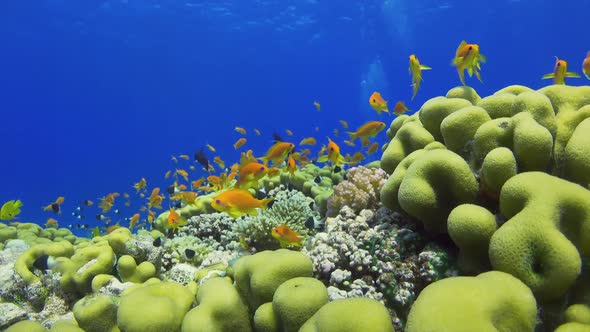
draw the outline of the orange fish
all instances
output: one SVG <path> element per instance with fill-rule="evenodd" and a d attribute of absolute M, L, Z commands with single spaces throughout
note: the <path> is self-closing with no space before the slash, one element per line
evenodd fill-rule
<path fill-rule="evenodd" d="M 455 57 L 452 61 L 452 65 L 456 67 L 462 84 L 466 86 L 464 74 L 464 71 L 467 70 L 470 78 L 474 72 L 479 81 L 483 83 L 479 71 L 481 68 L 480 63 L 484 63 L 487 61 L 485 56 L 479 52 L 479 44 L 468 44 L 464 39 L 457 48 Z"/>
<path fill-rule="evenodd" d="M 197 194 L 194 192 L 181 192 L 171 197 L 171 200 L 180 200 L 186 205 L 194 205 L 197 197 Z"/>
<path fill-rule="evenodd" d="M 344 143 L 349 146 L 351 147 L 355 147 L 355 143 L 353 141 L 349 140 L 345 140 Z"/>
<path fill-rule="evenodd" d="M 59 214 L 60 212 L 60 205 L 64 202 L 65 198 L 61 196 L 60 196 L 52 203 L 44 207 L 43 206 L 43 211 L 52 211 L 55 213 Z"/>
<path fill-rule="evenodd" d="M 344 129 L 347 129 L 349 127 L 348 123 L 344 120 L 339 120 L 340 123 Z"/>
<path fill-rule="evenodd" d="M 148 214 L 147 221 L 151 224 L 155 218 L 155 212 L 151 211 L 153 210 L 148 210 Z"/>
<path fill-rule="evenodd" d="M 220 169 L 224 169 L 225 168 L 225 164 L 223 160 L 218 156 L 215 156 L 213 160 L 219 167 Z"/>
<path fill-rule="evenodd" d="M 243 135 L 246 135 L 247 133 L 245 129 L 241 127 L 236 126 L 234 129 L 234 130 Z"/>
<path fill-rule="evenodd" d="M 339 131 L 336 127 L 333 131 L 334 136 L 337 137 L 339 136 Z"/>
<path fill-rule="evenodd" d="M 100 201 L 99 206 L 102 210 L 102 214 L 107 212 L 113 207 L 115 200 L 115 198 L 119 196 L 119 193 L 114 192 L 116 193 L 110 193 L 104 197 L 100 198 L 101 202 Z"/>
<path fill-rule="evenodd" d="M 160 189 L 161 188 L 157 187 L 153 189 L 151 194 L 149 198 L 147 199 L 149 200 L 148 204 L 148 208 L 150 208 L 154 207 L 158 209 L 162 209 L 161 205 L 164 198 L 164 196 L 163 195 L 159 195 Z"/>
<path fill-rule="evenodd" d="M 247 141 L 246 138 L 241 138 L 237 140 L 233 145 L 234 149 L 236 149 L 236 150 L 243 146 Z"/>
<path fill-rule="evenodd" d="M 293 176 L 297 168 L 295 160 L 293 156 L 293 154 L 290 154 L 287 160 L 287 171 Z"/>
<path fill-rule="evenodd" d="M 385 128 L 386 124 L 382 122 L 378 121 L 369 121 L 358 128 L 356 132 L 347 132 L 350 136 L 350 141 L 353 142 L 359 137 L 363 138 L 374 137 L 378 134 Z"/>
<path fill-rule="evenodd" d="M 206 144 L 206 147 L 212 152 L 216 152 L 216 150 L 212 145 L 208 144 Z"/>
<path fill-rule="evenodd" d="M 51 227 L 54 228 L 58 228 L 58 221 L 56 219 L 52 218 L 48 218 L 47 222 L 45 223 L 45 227 L 47 228 Z"/>
<path fill-rule="evenodd" d="M 319 163 L 320 162 L 325 162 L 329 161 L 334 165 L 338 166 L 338 165 L 346 163 L 343 156 L 341 155 L 339 146 L 329 138 L 328 137 L 329 142 L 327 148 L 327 155 L 324 155 L 318 158 Z"/>
<path fill-rule="evenodd" d="M 285 131 L 288 136 L 293 136 L 293 132 L 291 130 L 287 129 Z"/>
<path fill-rule="evenodd" d="M 267 166 L 256 162 L 250 162 L 245 164 L 239 168 L 238 177 L 235 187 L 245 189 L 254 187 L 254 188 L 258 187 L 258 181 L 268 172 Z"/>
<path fill-rule="evenodd" d="M 316 108 L 316 109 L 318 112 L 321 111 L 321 106 L 319 102 L 315 101 L 313 102 L 315 103 L 313 103 Z"/>
<path fill-rule="evenodd" d="M 130 225 L 129 227 L 131 231 L 135 226 L 139 220 L 141 214 L 137 213 L 133 215 L 130 220 Z"/>
<path fill-rule="evenodd" d="M 172 208 L 170 208 L 169 213 L 167 220 L 166 228 L 170 229 L 175 230 L 182 226 L 186 225 L 187 221 L 183 218 Z"/>
<path fill-rule="evenodd" d="M 588 50 L 587 55 L 583 62 L 582 66 L 583 72 L 584 74 L 587 79 L 590 79 L 590 50 L 589 52 Z"/>
<path fill-rule="evenodd" d="M 361 161 L 365 159 L 365 157 L 362 152 L 357 152 L 353 155 L 351 156 L 350 161 L 351 164 L 357 164 L 361 162 Z"/>
<path fill-rule="evenodd" d="M 110 226 L 106 229 L 107 234 L 109 234 L 113 232 L 115 230 L 121 227 L 118 222 L 117 224 Z"/>
<path fill-rule="evenodd" d="M 422 70 L 431 70 L 432 68 L 421 64 L 416 56 L 413 53 L 409 58 L 409 71 L 412 77 L 411 79 L 412 83 L 413 91 L 412 100 L 414 99 L 419 89 L 420 85 L 422 81 Z"/>
<path fill-rule="evenodd" d="M 553 73 L 550 73 L 543 76 L 542 79 L 547 79 L 552 78 L 554 79 L 553 83 L 558 84 L 565 85 L 565 77 L 572 78 L 580 78 L 581 76 L 574 72 L 568 72 L 567 70 L 568 64 L 565 60 L 561 60 L 555 55 L 556 61 Z"/>
<path fill-rule="evenodd" d="M 182 169 L 176 169 L 175 172 L 175 176 L 179 175 L 183 177 L 185 181 L 188 181 L 188 172 Z"/>
<path fill-rule="evenodd" d="M 305 239 L 299 236 L 299 234 L 288 226 L 284 224 L 272 229 L 271 234 L 273 237 L 279 241 L 282 248 L 291 247 L 289 246 L 297 247 L 301 247 L 301 242 Z"/>
<path fill-rule="evenodd" d="M 141 178 L 141 180 L 133 185 L 133 188 L 135 188 L 137 192 L 138 193 L 147 186 L 147 182 L 145 178 Z"/>
<path fill-rule="evenodd" d="M 402 101 L 398 101 L 395 106 L 394 109 L 394 114 L 399 115 L 404 113 L 405 112 L 409 110 L 407 106 Z"/>
<path fill-rule="evenodd" d="M 274 165 L 282 163 L 286 159 L 288 154 L 294 149 L 294 144 L 287 142 L 277 142 L 268 149 L 266 155 L 260 159 L 264 161 L 265 165 L 267 165 L 269 161 L 272 161 Z"/>
<path fill-rule="evenodd" d="M 316 139 L 313 137 L 309 137 L 302 139 L 299 143 L 300 146 L 305 145 L 316 145 Z"/>
<path fill-rule="evenodd" d="M 389 113 L 387 102 L 382 97 L 380 93 L 375 91 L 370 97 L 369 99 L 369 103 L 372 108 L 376 110 L 379 115 L 383 112 Z"/>
<path fill-rule="evenodd" d="M 194 190 L 200 187 L 204 180 L 204 178 L 203 177 L 199 179 L 191 182 L 191 186 L 192 190 Z"/>
<path fill-rule="evenodd" d="M 180 158 L 184 160 L 190 160 L 190 157 L 188 155 L 184 154 L 180 155 L 179 154 L 179 158 Z"/>
<path fill-rule="evenodd" d="M 266 209 L 269 204 L 272 200 L 272 198 L 268 198 L 263 200 L 259 200 L 253 197 L 249 191 L 241 189 L 230 189 L 216 196 L 211 204 L 214 209 L 220 212 L 225 212 L 233 218 L 237 218 L 245 214 L 253 215 L 254 216 L 258 215 L 257 208 Z"/>
<path fill-rule="evenodd" d="M 379 143 L 378 142 L 374 142 L 369 148 L 367 152 L 367 154 L 371 155 L 372 154 L 376 152 L 379 146 Z"/>
<path fill-rule="evenodd" d="M 168 179 L 170 176 L 172 171 L 170 170 L 168 170 L 165 174 L 165 179 Z"/>
<path fill-rule="evenodd" d="M 253 155 L 253 151 L 250 149 L 245 152 L 242 152 L 240 158 L 240 164 L 243 165 L 249 162 L 257 162 L 257 160 Z M 233 170 L 234 171 L 238 170 L 237 169 Z"/>

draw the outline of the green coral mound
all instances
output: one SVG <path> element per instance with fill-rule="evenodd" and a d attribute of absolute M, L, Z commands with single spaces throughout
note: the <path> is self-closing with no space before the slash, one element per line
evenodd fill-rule
<path fill-rule="evenodd" d="M 73 310 L 74 316 L 79 326 L 86 332 L 119 331 L 117 325 L 117 306 L 114 299 L 109 296 L 101 294 L 94 294 L 83 298 L 75 303 Z"/>
<path fill-rule="evenodd" d="M 127 282 L 142 283 L 150 278 L 154 277 L 156 273 L 156 269 L 154 265 L 147 261 L 137 265 L 135 260 L 132 256 L 126 255 L 122 255 L 118 260 L 117 265 L 117 269 L 120 277 L 123 282 Z"/>
<path fill-rule="evenodd" d="M 541 172 L 530 172 L 517 175 L 508 180 L 502 188 L 500 196 L 500 211 L 508 220 L 492 237 L 490 241 L 489 255 L 492 265 L 495 269 L 509 273 L 517 277 L 530 287 L 540 301 L 550 301 L 562 296 L 574 283 L 581 271 L 581 256 L 586 257 L 590 254 L 590 192 L 580 186 Z"/>
<path fill-rule="evenodd" d="M 181 331 L 185 332 L 230 331 L 241 331 L 246 332 L 251 331 L 248 309 L 235 288 L 233 287 L 232 282 L 229 278 L 212 278 L 204 282 L 198 292 L 197 299 L 199 305 L 188 312 L 183 319 Z"/>
<path fill-rule="evenodd" d="M 180 330 L 183 318 L 193 303 L 194 296 L 189 289 L 177 283 L 171 282 L 156 282 L 134 288 L 126 291 L 121 298 L 117 313 L 118 326 L 122 331 L 131 332 L 174 332 Z"/>
<path fill-rule="evenodd" d="M 273 297 L 272 308 L 273 312 L 277 315 L 280 327 L 279 331 L 290 332 L 295 332 L 323 306 L 328 303 L 328 293 L 326 288 L 321 281 L 313 278 L 300 277 L 291 279 L 285 282 L 278 287 Z"/>
<path fill-rule="evenodd" d="M 512 331 L 534 331 L 536 319 L 536 304 L 535 299 L 529 288 L 517 279 L 506 273 L 494 271 L 481 274 L 476 277 L 456 277 L 440 280 L 426 287 L 421 293 L 411 309 L 406 326 L 406 332 L 445 332 L 476 331 L 481 332 Z"/>
<path fill-rule="evenodd" d="M 39 323 L 35 321 L 22 321 L 15 324 L 14 324 L 4 331 L 7 332 L 46 332 L 47 330 Z"/>
<path fill-rule="evenodd" d="M 459 204 L 474 202 L 478 192 L 478 186 L 477 181 L 466 162 L 458 155 L 448 150 L 437 149 L 429 151 L 412 163 L 408 168 L 400 183 L 397 197 L 401 208 L 410 215 L 422 221 L 427 230 L 437 232 L 446 232 L 447 217 L 452 209 Z M 386 197 L 394 196 L 387 193 Z M 382 189 L 386 191 L 386 186 Z"/>
<path fill-rule="evenodd" d="M 490 265 L 488 257 L 488 252 L 489 242 L 497 227 L 495 216 L 490 212 L 481 206 L 470 204 L 464 204 L 458 206 L 451 211 L 448 218 L 448 231 L 449 235 L 453 241 L 460 249 L 458 263 L 464 272 L 471 273 L 479 273 L 490 269 Z"/>
<path fill-rule="evenodd" d="M 393 327 L 389 313 L 386 307 L 379 302 L 368 298 L 351 298 L 349 299 L 337 300 L 330 302 L 319 309 L 301 328 L 298 332 L 393 332 Z"/>
<path fill-rule="evenodd" d="M 237 290 L 248 305 L 251 311 L 255 312 L 258 307 L 263 304 L 272 301 L 275 292 L 282 283 L 290 279 L 298 277 L 312 277 L 313 271 L 312 261 L 306 256 L 300 252 L 290 251 L 286 249 L 280 249 L 275 251 L 263 251 L 251 256 L 246 256 L 238 260 L 235 264 L 228 272 L 229 276 L 234 279 Z"/>

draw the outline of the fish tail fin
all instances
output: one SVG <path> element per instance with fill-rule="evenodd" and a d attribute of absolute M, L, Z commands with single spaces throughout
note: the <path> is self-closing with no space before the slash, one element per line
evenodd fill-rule
<path fill-rule="evenodd" d="M 357 136 L 355 132 L 346 132 L 350 137 L 350 141 L 353 142 L 356 140 Z"/>
<path fill-rule="evenodd" d="M 458 68 L 458 72 L 460 79 L 461 83 L 465 86 L 466 86 L 464 74 L 464 71 L 462 69 Z"/>
<path fill-rule="evenodd" d="M 262 208 L 264 209 L 266 209 L 270 206 L 268 205 L 273 205 L 270 203 L 274 201 L 274 198 L 270 197 L 270 198 L 263 199 L 262 202 Z"/>

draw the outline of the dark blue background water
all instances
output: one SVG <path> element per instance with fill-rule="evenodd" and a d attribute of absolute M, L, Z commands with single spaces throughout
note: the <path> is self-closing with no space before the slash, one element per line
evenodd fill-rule
<path fill-rule="evenodd" d="M 8 0 L 0 4 L 0 135 L 2 158 L 0 164 L 0 202 L 19 198 L 25 203 L 19 220 L 44 223 L 52 214 L 40 210 L 59 196 L 67 197 L 59 220 L 62 227 L 75 220 L 68 214 L 84 199 L 94 200 L 110 192 L 133 192 L 131 185 L 141 177 L 147 177 L 149 187 L 170 185 L 162 175 L 174 166 L 169 156 L 184 153 L 191 155 L 206 143 L 212 143 L 228 164 L 238 157 L 232 145 L 240 135 L 233 131 L 235 125 L 262 130 L 263 136 L 248 135 L 247 146 L 260 156 L 271 143 L 271 132 L 292 129 L 294 142 L 313 134 L 321 141 L 345 118 L 354 128 L 370 118 L 390 122 L 390 116 L 378 118 L 367 102 L 368 96 L 376 89 L 392 104 L 401 99 L 416 111 L 426 99 L 442 94 L 460 83 L 450 62 L 461 39 L 477 44 L 488 59 L 482 70 L 484 85 L 473 78 L 466 81 L 484 96 L 510 84 L 523 84 L 537 89 L 550 83 L 539 78 L 553 69 L 555 55 L 570 61 L 570 70 L 577 71 L 590 46 L 587 19 L 590 1 L 466 1 L 298 1 L 272 0 L 258 1 L 86 0 Z M 411 91 L 407 60 L 410 53 L 416 53 L 422 62 L 435 69 L 424 73 L 424 83 L 416 99 L 410 103 Z M 144 201 L 137 200 L 122 215 L 131 216 Z M 569 79 L 568 85 L 588 84 L 587 79 Z M 323 105 L 319 113 L 312 104 L 316 99 Z M 96 210 L 88 211 L 90 222 Z"/>

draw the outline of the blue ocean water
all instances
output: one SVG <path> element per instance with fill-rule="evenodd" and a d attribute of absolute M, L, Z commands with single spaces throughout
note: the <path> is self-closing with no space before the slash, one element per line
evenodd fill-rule
<path fill-rule="evenodd" d="M 194 161 L 173 163 L 171 155 L 192 154 L 209 142 L 217 148 L 218 155 L 230 164 L 240 157 L 231 145 L 242 135 L 232 130 L 236 125 L 248 129 L 248 142 L 241 151 L 250 148 L 260 157 L 272 143 L 273 131 L 296 143 L 311 135 L 324 142 L 344 119 L 354 128 L 369 120 L 392 121 L 389 115 L 378 116 L 366 101 L 373 91 L 379 91 L 391 104 L 403 99 L 413 112 L 425 101 L 461 83 L 450 62 L 461 39 L 478 45 L 489 61 L 482 68 L 483 85 L 474 78 L 467 80 L 483 97 L 509 84 L 523 84 L 536 89 L 552 83 L 539 78 L 553 69 L 555 55 L 570 62 L 570 70 L 581 72 L 580 66 L 590 46 L 586 20 L 590 2 L 547 0 L 446 1 L 372 0 L 360 1 L 280 0 L 239 1 L 157 0 L 12 0 L 0 4 L 0 140 L 3 146 L 0 167 L 0 202 L 20 198 L 24 204 L 19 220 L 43 223 L 53 214 L 41 208 L 64 195 L 62 214 L 56 217 L 61 226 L 81 222 L 70 214 L 85 199 L 95 200 L 111 192 L 129 192 L 133 199 L 131 207 L 125 207 L 119 199 L 120 216 L 112 216 L 115 221 L 134 214 L 146 200 L 133 195 L 132 184 L 145 176 L 149 188 L 171 185 L 163 176 L 168 169 L 185 168 Z M 434 69 L 424 73 L 424 81 L 416 99 L 412 101 L 407 57 L 413 53 Z M 96 205 L 86 210 L 83 223 L 95 224 Z M 567 80 L 572 85 L 589 84 L 585 78 Z M 198 170 L 190 175 L 193 180 L 206 174 Z M 321 113 L 315 110 L 314 101 L 322 103 Z M 252 135 L 253 128 L 258 128 L 264 135 Z M 341 144 L 345 153 L 357 151 Z M 286 135 L 284 129 L 293 130 L 293 138 Z"/>

